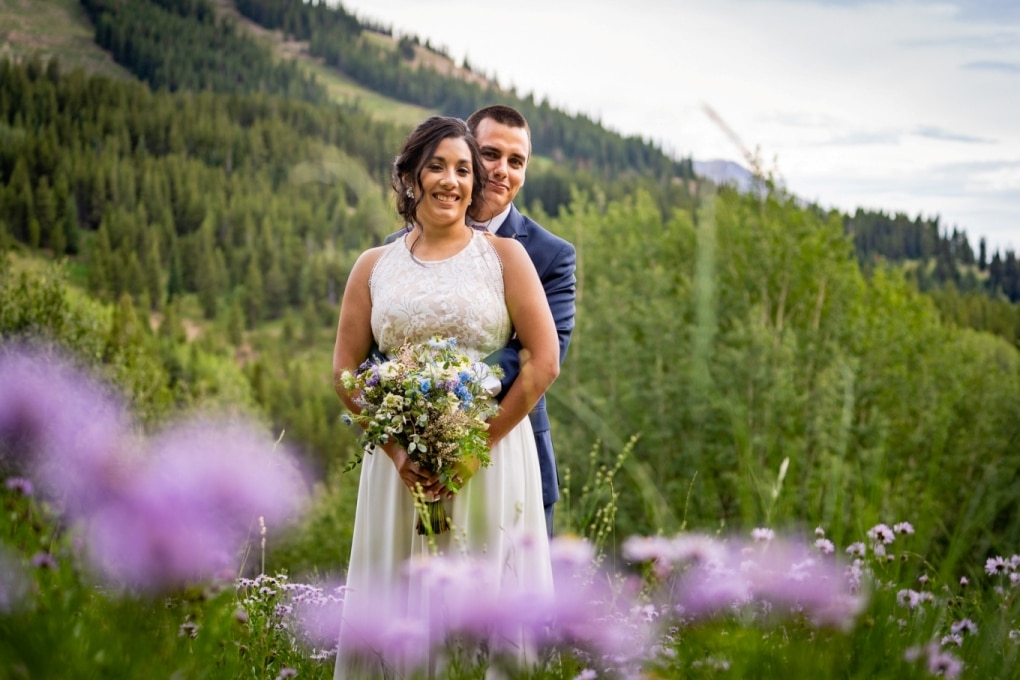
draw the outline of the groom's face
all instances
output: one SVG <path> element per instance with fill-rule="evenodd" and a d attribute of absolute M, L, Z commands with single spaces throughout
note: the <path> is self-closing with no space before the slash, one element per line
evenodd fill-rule
<path fill-rule="evenodd" d="M 514 199 L 524 183 L 529 154 L 530 144 L 527 130 L 522 127 L 511 127 L 487 117 L 478 123 L 475 134 L 488 177 L 484 195 L 488 214 L 482 217 L 487 219 L 502 212 Z"/>

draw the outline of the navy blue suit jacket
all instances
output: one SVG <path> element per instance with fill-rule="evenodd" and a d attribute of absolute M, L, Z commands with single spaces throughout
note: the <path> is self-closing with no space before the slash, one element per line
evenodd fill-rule
<path fill-rule="evenodd" d="M 561 364 L 564 360 L 574 326 L 576 278 L 576 253 L 573 245 L 545 229 L 512 206 L 507 217 L 496 233 L 499 237 L 513 238 L 522 244 L 534 264 L 548 300 L 558 335 Z M 550 425 L 544 394 L 529 415 L 535 436 L 541 470 L 544 505 L 548 507 L 559 500 L 558 475 L 550 431 Z M 491 364 L 498 363 L 504 371 L 502 395 L 520 373 L 519 353 L 521 346 L 515 335 L 506 347 L 485 360 Z M 407 232 L 403 230 L 385 238 L 387 243 Z"/>
<path fill-rule="evenodd" d="M 576 254 L 573 245 L 545 229 L 512 206 L 509 214 L 496 233 L 499 237 L 513 238 L 522 244 L 533 262 L 547 297 L 558 335 L 561 364 L 565 358 L 574 326 L 576 278 Z M 546 406 L 546 398 L 544 394 L 529 415 L 535 435 L 541 469 L 544 505 L 549 506 L 559 499 L 558 477 L 550 430 L 550 424 Z M 504 372 L 503 387 L 504 393 L 520 372 L 519 358 L 520 344 L 515 336 L 506 347 L 498 353 L 498 362 Z"/>

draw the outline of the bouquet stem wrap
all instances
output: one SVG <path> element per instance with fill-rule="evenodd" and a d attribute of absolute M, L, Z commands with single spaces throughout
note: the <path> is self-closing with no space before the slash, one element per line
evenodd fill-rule
<path fill-rule="evenodd" d="M 444 504 L 440 499 L 435 501 L 425 501 L 420 504 L 416 526 L 417 533 L 420 535 L 437 535 L 446 531 L 449 527 L 449 519 L 447 516 Z"/>

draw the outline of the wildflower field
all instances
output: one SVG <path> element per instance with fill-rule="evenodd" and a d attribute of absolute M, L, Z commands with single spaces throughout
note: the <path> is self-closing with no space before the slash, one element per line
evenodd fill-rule
<path fill-rule="evenodd" d="M 6 351 L 0 364 L 0 436 L 5 457 L 0 585 L 0 667 L 5 677 L 331 677 L 344 591 L 341 579 L 288 574 L 285 567 L 266 574 L 266 534 L 291 530 L 305 504 L 315 502 L 286 446 L 240 420 L 200 418 L 176 422 L 145 438 L 132 432 L 129 413 L 95 381 L 51 353 Z M 761 526 L 730 534 L 693 529 L 673 535 L 630 536 L 615 542 L 561 530 L 553 545 L 557 592 L 550 600 L 491 589 L 470 561 L 439 558 L 408 568 L 408 579 L 447 603 L 444 617 L 410 620 L 381 599 L 366 648 L 412 662 L 404 677 L 424 677 L 427 658 L 442 652 L 444 677 L 480 678 L 490 666 L 516 678 L 799 677 L 911 678 L 1014 678 L 1020 649 L 1020 553 L 966 562 L 950 573 L 913 548 L 916 518 L 896 517 L 874 526 L 846 545 L 833 543 L 822 526 L 808 532 Z M 523 668 L 510 652 L 481 645 L 493 629 L 526 629 L 537 652 Z M 594 471 L 592 495 L 611 487 L 618 466 Z"/>

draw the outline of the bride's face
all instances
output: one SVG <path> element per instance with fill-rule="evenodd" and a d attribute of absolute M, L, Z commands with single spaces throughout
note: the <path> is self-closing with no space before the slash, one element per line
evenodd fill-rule
<path fill-rule="evenodd" d="M 473 173 L 471 154 L 467 143 L 464 139 L 450 137 L 440 141 L 432 157 L 427 159 L 421 171 L 420 182 L 423 193 L 416 215 L 419 223 L 423 226 L 436 226 L 461 225 L 465 224 L 465 215 L 472 197 Z"/>

